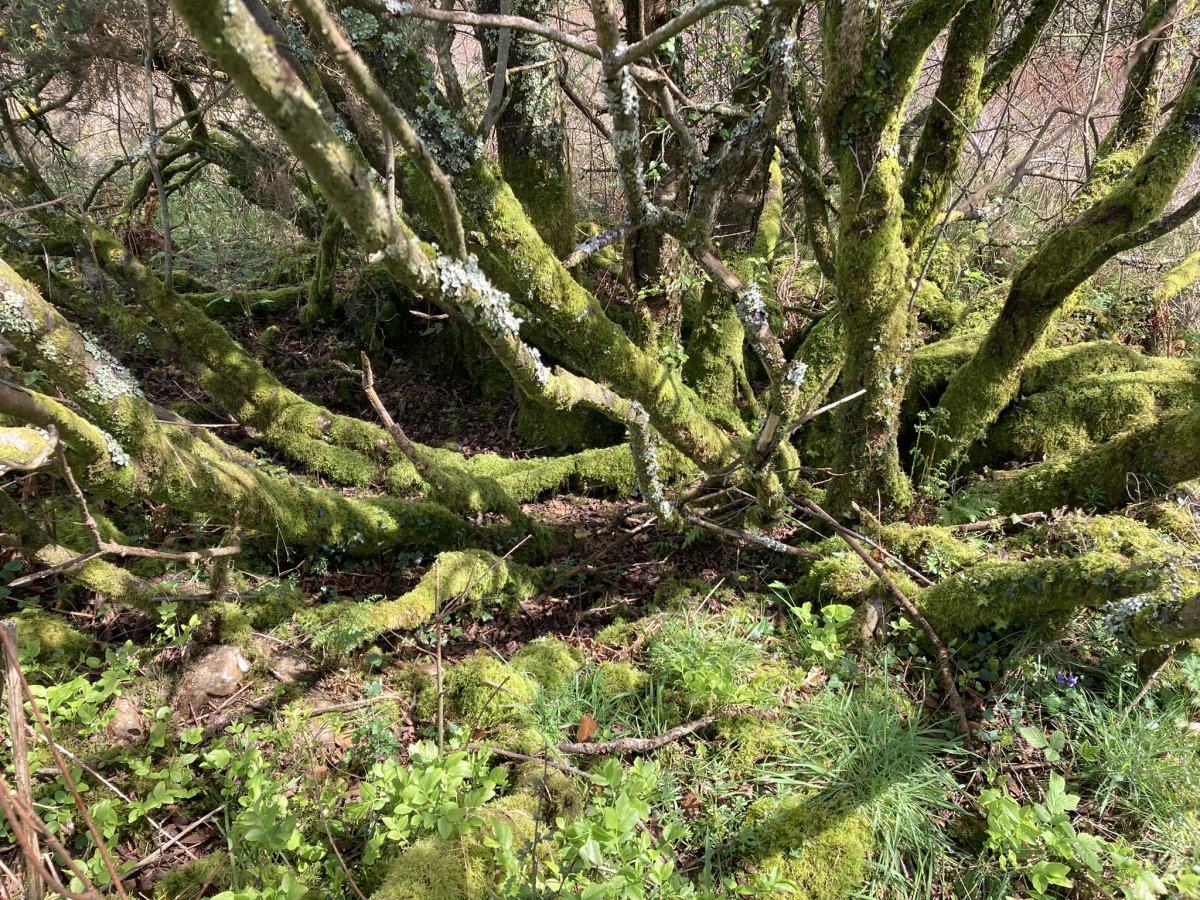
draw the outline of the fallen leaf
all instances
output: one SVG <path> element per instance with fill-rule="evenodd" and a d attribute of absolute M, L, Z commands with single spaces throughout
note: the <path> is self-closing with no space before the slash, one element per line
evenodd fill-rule
<path fill-rule="evenodd" d="M 690 791 L 681 799 L 681 806 L 688 817 L 694 817 L 699 815 L 703 804 L 701 799 L 694 793 Z"/>
<path fill-rule="evenodd" d="M 599 728 L 599 723 L 586 712 L 582 717 L 576 733 L 576 741 L 579 743 L 585 743 L 591 741 Z"/>

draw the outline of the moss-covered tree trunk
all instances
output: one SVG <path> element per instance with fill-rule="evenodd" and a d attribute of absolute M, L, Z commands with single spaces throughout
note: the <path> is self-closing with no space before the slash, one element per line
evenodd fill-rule
<path fill-rule="evenodd" d="M 506 95 L 496 123 L 498 155 L 503 176 L 527 212 L 541 236 L 560 258 L 574 247 L 576 218 L 569 143 L 563 96 L 558 80 L 558 58 L 552 44 L 532 34 L 517 31 L 510 34 Z M 542 22 L 548 21 L 549 4 L 544 0 L 513 0 L 510 14 Z M 487 64 L 493 69 L 496 64 L 496 29 L 479 30 Z M 485 0 L 478 5 L 481 13 L 499 13 L 501 4 L 495 0 Z"/>
<path fill-rule="evenodd" d="M 872 508 L 899 509 L 911 501 L 911 486 L 900 465 L 897 441 L 900 408 L 909 374 L 915 321 L 909 305 L 909 252 L 904 240 L 902 181 L 898 152 L 902 115 L 929 46 L 964 4 L 959 0 L 925 0 L 911 5 L 892 25 L 892 38 L 884 40 L 882 14 L 875 4 L 852 0 L 827 7 L 823 26 L 826 84 L 820 107 L 826 147 L 834 153 L 840 181 L 840 213 L 836 265 L 836 283 L 845 353 L 839 386 L 843 394 L 866 391 L 859 400 L 843 405 L 838 414 L 839 439 L 833 461 L 837 474 L 830 488 L 829 503 L 833 511 L 845 514 L 856 500 Z"/>

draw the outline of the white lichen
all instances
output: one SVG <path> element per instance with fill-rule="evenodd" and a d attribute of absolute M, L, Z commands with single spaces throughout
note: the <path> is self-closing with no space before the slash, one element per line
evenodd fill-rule
<path fill-rule="evenodd" d="M 25 298 L 17 291 L 5 290 L 0 303 L 0 332 L 12 334 L 32 334 L 36 328 L 35 324 L 26 317 L 24 311 Z"/>
<path fill-rule="evenodd" d="M 522 320 L 512 312 L 510 295 L 494 287 L 478 265 L 476 257 L 472 255 L 465 262 L 442 254 L 437 261 L 441 287 L 444 293 L 458 301 L 468 318 L 478 322 L 494 336 L 503 339 L 518 335 Z"/>
<path fill-rule="evenodd" d="M 98 429 L 104 438 L 106 442 L 110 460 L 115 465 L 123 467 L 130 464 L 131 459 L 114 437 L 102 429 Z"/>
<path fill-rule="evenodd" d="M 126 369 L 106 350 L 97 344 L 92 336 L 85 332 L 83 338 L 85 350 L 91 355 L 95 363 L 90 380 L 78 391 L 81 398 L 99 404 L 109 404 L 123 397 L 143 398 L 143 394 L 134 376 Z"/>

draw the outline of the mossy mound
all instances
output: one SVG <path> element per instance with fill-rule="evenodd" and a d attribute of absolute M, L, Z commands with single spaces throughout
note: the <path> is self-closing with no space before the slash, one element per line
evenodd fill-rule
<path fill-rule="evenodd" d="M 839 538 L 830 538 L 818 544 L 813 548 L 822 558 L 802 565 L 803 576 L 794 584 L 797 598 L 818 603 L 847 602 L 855 598 L 873 584 L 874 578 L 858 556 Z"/>
<path fill-rule="evenodd" d="M 650 675 L 628 662 L 622 661 L 605 661 L 597 667 L 595 675 L 595 685 L 598 693 L 605 700 L 618 700 L 637 693 L 648 681 Z"/>
<path fill-rule="evenodd" d="M 606 646 L 616 648 L 624 648 L 633 644 L 638 636 L 637 623 L 621 621 L 607 626 L 596 634 L 596 641 Z"/>
<path fill-rule="evenodd" d="M 744 778 L 751 774 L 757 764 L 766 759 L 778 756 L 787 750 L 789 735 L 786 728 L 774 720 L 764 720 L 755 715 L 746 714 L 720 719 L 717 724 L 718 729 L 732 746 L 727 760 L 731 778 Z"/>
<path fill-rule="evenodd" d="M 498 872 L 494 849 L 485 846 L 485 838 L 490 832 L 494 821 L 503 821 L 512 831 L 514 848 L 520 848 L 533 841 L 538 802 L 531 794 L 515 794 L 495 802 L 483 810 L 486 821 L 483 827 L 464 836 L 447 839 L 433 837 L 418 841 L 399 855 L 371 900 L 479 900 L 491 896 Z"/>
<path fill-rule="evenodd" d="M 866 872 L 867 855 L 872 847 L 869 823 L 856 811 L 831 812 L 810 802 L 769 797 L 756 802 L 747 810 L 747 825 L 757 846 L 742 860 L 760 870 L 777 869 L 783 878 L 795 885 L 796 891 L 785 895 L 793 900 L 844 900 Z"/>
<path fill-rule="evenodd" d="M 29 648 L 36 642 L 36 651 L 32 653 L 33 658 L 43 662 L 58 657 L 74 658 L 90 649 L 93 645 L 92 639 L 68 625 L 59 617 L 39 609 L 30 608 L 22 611 L 16 616 L 18 645 Z"/>
<path fill-rule="evenodd" d="M 172 870 L 156 885 L 154 895 L 157 900 L 190 900 L 206 895 L 209 890 L 221 892 L 232 888 L 232 871 L 229 866 L 228 854 L 222 851 L 218 851 L 191 861 Z"/>
<path fill-rule="evenodd" d="M 493 729 L 505 724 L 515 724 L 525 721 L 534 693 L 534 686 L 526 675 L 489 655 L 476 655 L 465 659 L 448 669 L 444 676 L 444 697 L 446 713 L 453 719 L 468 727 L 474 728 Z M 418 712 L 431 719 L 436 706 L 435 691 L 429 689 L 421 696 Z"/>
<path fill-rule="evenodd" d="M 567 822 L 577 819 L 583 813 L 583 796 L 571 778 L 561 771 L 537 761 L 520 763 L 517 768 L 513 784 L 518 792 L 527 793 L 538 798 L 540 816 L 543 822 L 554 824 L 560 818 Z"/>
<path fill-rule="evenodd" d="M 518 671 L 526 673 L 536 680 L 543 688 L 552 689 L 560 687 L 570 681 L 583 665 L 584 657 L 581 651 L 552 636 L 544 636 L 525 645 L 512 658 L 510 665 Z"/>

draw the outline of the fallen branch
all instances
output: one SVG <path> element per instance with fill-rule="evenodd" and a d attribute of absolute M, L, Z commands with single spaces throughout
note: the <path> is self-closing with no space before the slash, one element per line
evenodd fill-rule
<path fill-rule="evenodd" d="M 577 743 L 565 742 L 555 745 L 559 751 L 572 754 L 597 756 L 615 753 L 642 753 L 651 751 L 681 739 L 712 724 L 718 718 L 714 715 L 709 715 L 677 727 L 653 738 L 623 738 L 601 743 Z"/>
<path fill-rule="evenodd" d="M 969 745 L 974 746 L 974 739 L 961 697 L 957 689 L 952 672 L 950 656 L 946 647 L 934 629 L 909 598 L 899 589 L 881 564 L 873 558 L 856 538 L 854 534 L 810 499 L 791 500 L 794 505 L 807 511 L 831 527 L 862 560 L 876 577 L 885 584 L 893 597 L 913 620 L 919 625 L 935 649 L 939 664 L 941 681 L 959 721 L 959 727 Z"/>

